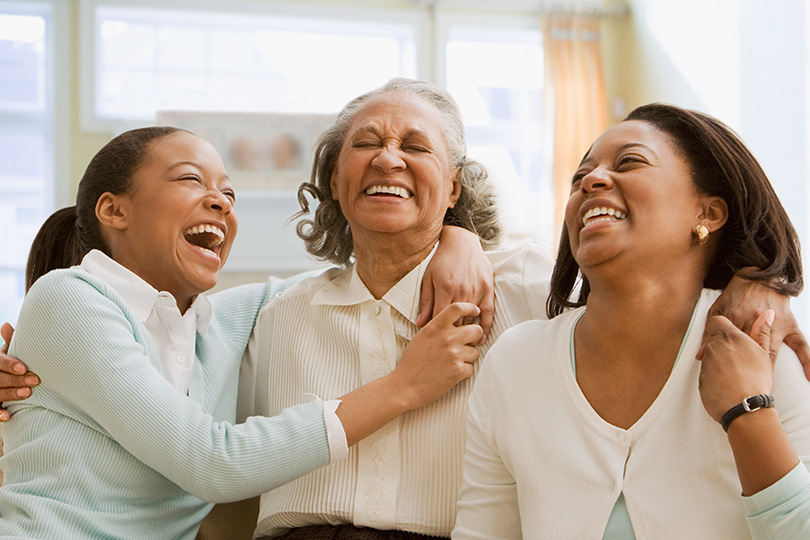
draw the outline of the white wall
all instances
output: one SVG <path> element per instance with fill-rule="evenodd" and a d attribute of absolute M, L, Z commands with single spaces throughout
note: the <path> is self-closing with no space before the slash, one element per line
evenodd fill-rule
<path fill-rule="evenodd" d="M 630 0 L 633 17 L 618 39 L 625 41 L 626 60 L 632 63 L 626 69 L 638 72 L 626 78 L 636 84 L 615 87 L 615 97 L 625 101 L 628 108 L 652 101 L 663 101 L 704 111 L 723 120 L 738 132 L 765 169 L 808 250 L 810 250 L 810 225 L 806 210 L 810 195 L 810 176 L 808 172 L 808 48 L 807 39 L 808 15 L 805 0 L 781 0 L 775 3 L 755 0 Z M 792 303 L 806 328 L 810 329 L 810 294 L 806 293 Z M 622 57 L 611 61 L 620 65 Z M 805 256 L 805 269 L 810 261 Z"/>

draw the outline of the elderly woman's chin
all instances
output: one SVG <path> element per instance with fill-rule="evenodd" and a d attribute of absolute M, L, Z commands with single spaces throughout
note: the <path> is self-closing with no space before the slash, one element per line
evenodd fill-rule
<path fill-rule="evenodd" d="M 408 236 L 412 235 L 420 237 L 427 242 L 437 240 L 441 231 L 443 214 L 437 218 L 425 219 L 408 212 L 388 211 L 366 212 L 349 221 L 353 235 L 362 235 L 364 231 L 370 234 L 397 235 Z"/>

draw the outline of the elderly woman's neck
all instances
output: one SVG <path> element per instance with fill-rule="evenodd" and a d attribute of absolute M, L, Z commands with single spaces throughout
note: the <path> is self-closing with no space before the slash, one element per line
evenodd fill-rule
<path fill-rule="evenodd" d="M 355 265 L 359 276 L 370 292 L 376 299 L 380 299 L 398 282 L 429 255 L 438 238 L 431 239 L 426 241 L 420 238 L 413 241 L 403 241 L 402 237 L 391 234 L 389 238 L 378 238 L 373 241 L 363 242 L 356 239 L 354 243 Z"/>

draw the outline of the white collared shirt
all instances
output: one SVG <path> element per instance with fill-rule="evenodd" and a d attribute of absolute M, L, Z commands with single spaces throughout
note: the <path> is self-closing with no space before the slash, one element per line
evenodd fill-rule
<path fill-rule="evenodd" d="M 81 265 L 88 272 L 102 279 L 116 291 L 144 325 L 154 340 L 159 353 L 163 376 L 182 394 L 188 394 L 190 376 L 196 359 L 196 333 L 204 336 L 210 323 L 212 311 L 209 300 L 203 295 L 198 295 L 185 314 L 181 314 L 173 295 L 165 291 L 159 292 L 141 278 L 99 250 L 91 250 L 83 259 Z"/>
<path fill-rule="evenodd" d="M 371 295 L 354 268 L 329 270 L 320 276 L 302 282 L 273 299 L 260 313 L 243 367 L 250 374 L 241 380 L 255 380 L 254 396 L 246 387 L 240 387 L 240 398 L 253 404 L 252 414 L 273 415 L 298 402 L 302 393 L 313 393 L 328 399 L 346 394 L 365 383 L 391 372 L 415 333 L 419 304 L 419 290 L 429 257 L 378 300 Z M 263 534 L 275 534 L 287 528 L 316 524 L 352 523 L 379 529 L 394 529 L 448 537 L 452 529 L 460 484 L 465 435 L 466 401 L 473 384 L 471 380 L 459 384 L 436 403 L 402 415 L 350 449 L 348 459 L 328 465 L 262 496 L 258 529 Z M 513 250 L 488 254 L 495 270 L 496 317 L 487 345 L 480 348 L 481 358 L 504 329 L 528 319 L 543 317 L 553 259 L 538 246 L 523 246 Z"/>

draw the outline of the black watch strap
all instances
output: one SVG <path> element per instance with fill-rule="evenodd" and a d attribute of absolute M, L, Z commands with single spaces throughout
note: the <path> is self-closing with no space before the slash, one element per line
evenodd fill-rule
<path fill-rule="evenodd" d="M 760 394 L 745 398 L 741 403 L 730 409 L 722 416 L 720 423 L 724 430 L 728 431 L 729 426 L 733 420 L 746 413 L 755 411 L 760 409 L 774 406 L 774 397 L 768 394 Z"/>

